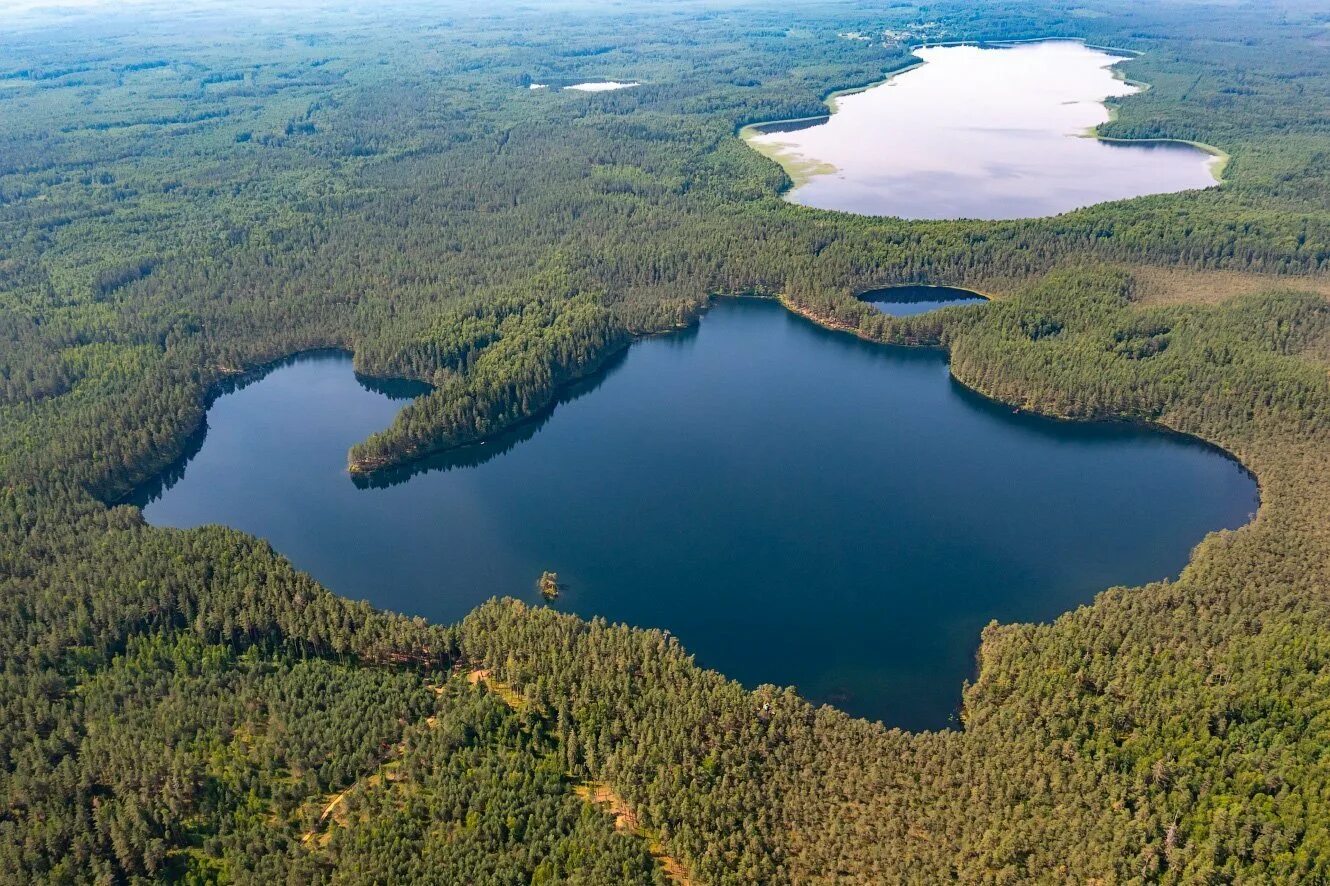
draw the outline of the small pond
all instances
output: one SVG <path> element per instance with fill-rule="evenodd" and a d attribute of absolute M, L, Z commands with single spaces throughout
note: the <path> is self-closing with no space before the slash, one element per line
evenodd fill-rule
<path fill-rule="evenodd" d="M 988 303 L 986 298 L 970 290 L 942 286 L 920 285 L 900 285 L 860 293 L 859 298 L 884 314 L 900 317 L 920 314 L 946 307 Z"/>

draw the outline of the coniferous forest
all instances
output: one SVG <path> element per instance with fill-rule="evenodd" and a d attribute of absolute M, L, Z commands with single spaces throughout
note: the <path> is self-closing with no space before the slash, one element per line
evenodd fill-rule
<path fill-rule="evenodd" d="M 139 4 L 8 11 L 0 38 L 0 882 L 457 883 L 1323 882 L 1330 879 L 1330 273 L 1330 14 L 1324 3 L 1107 0 L 596 4 L 292 3 Z M 371 475 L 528 419 L 637 338 L 690 325 L 719 296 L 771 297 L 816 321 L 878 342 L 946 348 L 958 381 L 1012 407 L 1067 418 L 1143 421 L 1204 439 L 1234 454 L 1261 482 L 1261 510 L 1247 527 L 1207 536 L 1177 580 L 1110 590 L 1050 624 L 989 625 L 956 729 L 911 734 L 806 703 L 792 688 L 747 688 L 696 665 L 676 637 L 499 599 L 452 626 L 401 616 L 332 595 L 260 539 L 217 526 L 178 531 L 150 526 L 124 496 L 175 463 L 200 428 L 209 401 L 235 379 L 302 350 L 345 348 L 365 376 L 426 381 L 431 389 L 348 453 L 349 470 Z M 1229 154 L 1222 187 L 1108 203 L 1041 220 L 911 222 L 806 209 L 781 200 L 787 174 L 738 138 L 747 123 L 825 114 L 824 96 L 911 65 L 910 45 L 926 40 L 1009 40 L 1065 36 L 1139 52 L 1122 70 L 1150 89 L 1116 102 L 1103 136 L 1200 141 Z M 964 285 L 1001 296 L 989 305 L 890 319 L 854 296 L 891 282 Z M 591 94 L 556 88 L 591 78 L 641 82 L 633 89 Z"/>

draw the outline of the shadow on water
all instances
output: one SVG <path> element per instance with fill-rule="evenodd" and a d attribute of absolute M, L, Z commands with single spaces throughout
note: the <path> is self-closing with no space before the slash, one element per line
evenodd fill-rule
<path fill-rule="evenodd" d="M 466 445 L 418 459 L 408 464 L 367 474 L 348 475 L 359 489 L 385 489 L 405 483 L 419 475 L 480 466 L 533 438 L 548 422 L 558 408 L 595 391 L 621 367 L 626 359 L 628 347 L 609 356 L 593 373 L 564 387 L 552 403 L 528 419 L 480 443 Z M 143 508 L 160 498 L 183 478 L 190 463 L 203 448 L 207 438 L 208 422 L 206 414 L 199 428 L 188 437 L 179 457 L 158 474 L 117 502 Z M 247 372 L 226 378 L 218 383 L 208 400 L 207 410 L 221 397 L 238 392 L 279 370 L 297 363 L 323 360 L 342 361 L 351 353 L 340 349 L 319 349 L 290 355 Z M 357 372 L 353 377 L 362 388 L 395 401 L 409 401 L 428 393 L 434 388 L 427 383 L 409 379 L 368 376 Z M 669 342 L 677 346 L 685 346 L 697 337 L 698 325 L 694 324 L 668 335 Z"/>
<path fill-rule="evenodd" d="M 1259 479 L 1232 453 L 1206 440 L 1145 421 L 1106 418 L 1096 419 L 1065 419 L 1021 409 L 991 398 L 968 386 L 947 371 L 947 385 L 958 401 L 969 411 L 1006 426 L 1015 427 L 1042 440 L 1061 445 L 1079 445 L 1088 443 L 1127 442 L 1140 439 L 1142 433 L 1183 447 L 1218 455 L 1237 469 L 1255 485 Z M 825 327 L 799 314 L 782 309 L 789 322 L 806 327 L 816 335 L 835 339 L 840 347 L 854 348 L 871 358 L 888 360 L 897 365 L 950 363 L 949 354 L 942 348 L 890 344 L 866 340 L 853 333 Z M 940 292 L 960 294 L 962 301 L 946 300 L 942 305 L 980 303 L 987 304 L 990 300 L 972 291 L 953 287 L 902 285 L 867 291 L 860 298 L 887 293 L 903 293 L 907 290 L 925 290 L 934 294 Z"/>
<path fill-rule="evenodd" d="M 955 287 L 912 284 L 904 284 L 865 291 L 856 296 L 859 300 L 869 304 L 881 313 L 899 317 L 915 315 L 947 307 L 977 304 L 985 304 L 990 300 L 975 291 Z"/>
<path fill-rule="evenodd" d="M 132 505 L 142 509 L 161 498 L 168 491 L 183 479 L 189 464 L 202 450 L 208 431 L 208 422 L 206 414 L 200 425 L 186 440 L 181 455 L 161 472 L 114 503 Z M 218 397 L 225 393 L 232 393 L 245 387 L 248 383 L 231 386 L 228 382 L 228 390 L 219 392 Z"/>
<path fill-rule="evenodd" d="M 414 380 L 398 378 L 383 378 L 364 375 L 357 372 L 354 377 L 361 387 L 370 391 L 381 394 L 393 400 L 412 400 L 430 392 L 434 389 L 430 384 Z"/>
<path fill-rule="evenodd" d="M 801 119 L 752 124 L 750 130 L 762 134 L 776 134 L 796 132 L 825 124 L 830 119 L 830 115 L 823 115 Z"/>
<path fill-rule="evenodd" d="M 1246 465 L 1228 451 L 1206 440 L 1149 422 L 1124 419 L 1065 419 L 1022 410 L 993 399 L 971 388 L 949 374 L 949 385 L 958 400 L 974 412 L 1003 422 L 1018 421 L 1022 431 L 1048 441 L 1060 444 L 1099 443 L 1139 439 L 1142 433 L 1168 440 L 1171 444 L 1218 455 L 1230 463 L 1255 485 L 1257 478 Z M 1255 517 L 1254 510 L 1248 517 Z"/>
<path fill-rule="evenodd" d="M 349 356 L 349 352 L 338 348 L 320 348 L 295 353 L 244 372 L 227 376 L 216 382 L 207 399 L 204 417 L 199 426 L 185 441 L 180 456 L 159 473 L 114 503 L 132 505 L 143 508 L 160 498 L 183 478 L 189 464 L 203 448 L 208 434 L 208 415 L 216 401 L 225 396 L 237 393 L 282 369 L 303 362 L 326 360 L 340 361 Z M 376 390 L 360 376 L 355 376 L 368 390 Z"/>

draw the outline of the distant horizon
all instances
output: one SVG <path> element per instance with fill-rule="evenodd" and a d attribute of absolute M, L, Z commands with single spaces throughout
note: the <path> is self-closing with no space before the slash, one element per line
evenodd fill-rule
<path fill-rule="evenodd" d="M 245 12 L 265 15 L 299 9 L 328 13 L 379 12 L 394 9 L 412 12 L 453 15 L 462 12 L 477 16 L 474 5 L 460 0 L 442 0 L 436 3 L 425 0 L 385 0 L 379 3 L 368 0 L 193 0 L 186 8 L 174 0 L 9 0 L 0 4 L 0 21 L 10 21 L 43 27 L 96 18 L 99 14 L 148 12 L 166 18 L 184 19 L 203 13 L 220 11 Z M 620 15 L 635 8 L 649 8 L 666 5 L 682 8 L 755 9 L 780 5 L 776 0 L 634 0 L 607 5 L 590 0 L 500 0 L 499 6 L 504 6 L 513 12 L 533 12 L 545 7 L 550 11 L 600 12 L 609 15 Z"/>

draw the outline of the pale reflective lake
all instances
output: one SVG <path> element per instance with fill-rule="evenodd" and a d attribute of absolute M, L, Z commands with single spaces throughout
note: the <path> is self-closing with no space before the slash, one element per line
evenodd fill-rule
<path fill-rule="evenodd" d="M 580 83 L 564 87 L 569 90 L 588 92 L 596 92 L 613 91 L 635 87 L 641 84 L 637 82 L 601 81 Z"/>
<path fill-rule="evenodd" d="M 747 135 L 751 145 L 781 161 L 797 185 L 786 194 L 795 203 L 817 208 L 919 219 L 973 218 L 998 219 L 1047 216 L 1105 201 L 1214 186 L 1217 158 L 1189 145 L 1165 142 L 1129 144 L 1104 142 L 1083 135 L 1110 118 L 1102 99 L 1128 95 L 1138 90 L 1114 75 L 1111 66 L 1123 58 L 1070 41 L 1048 41 L 1011 47 L 956 46 L 924 48 L 915 52 L 923 64 L 865 91 L 836 98 L 834 113 L 822 123 L 763 126 Z"/>

